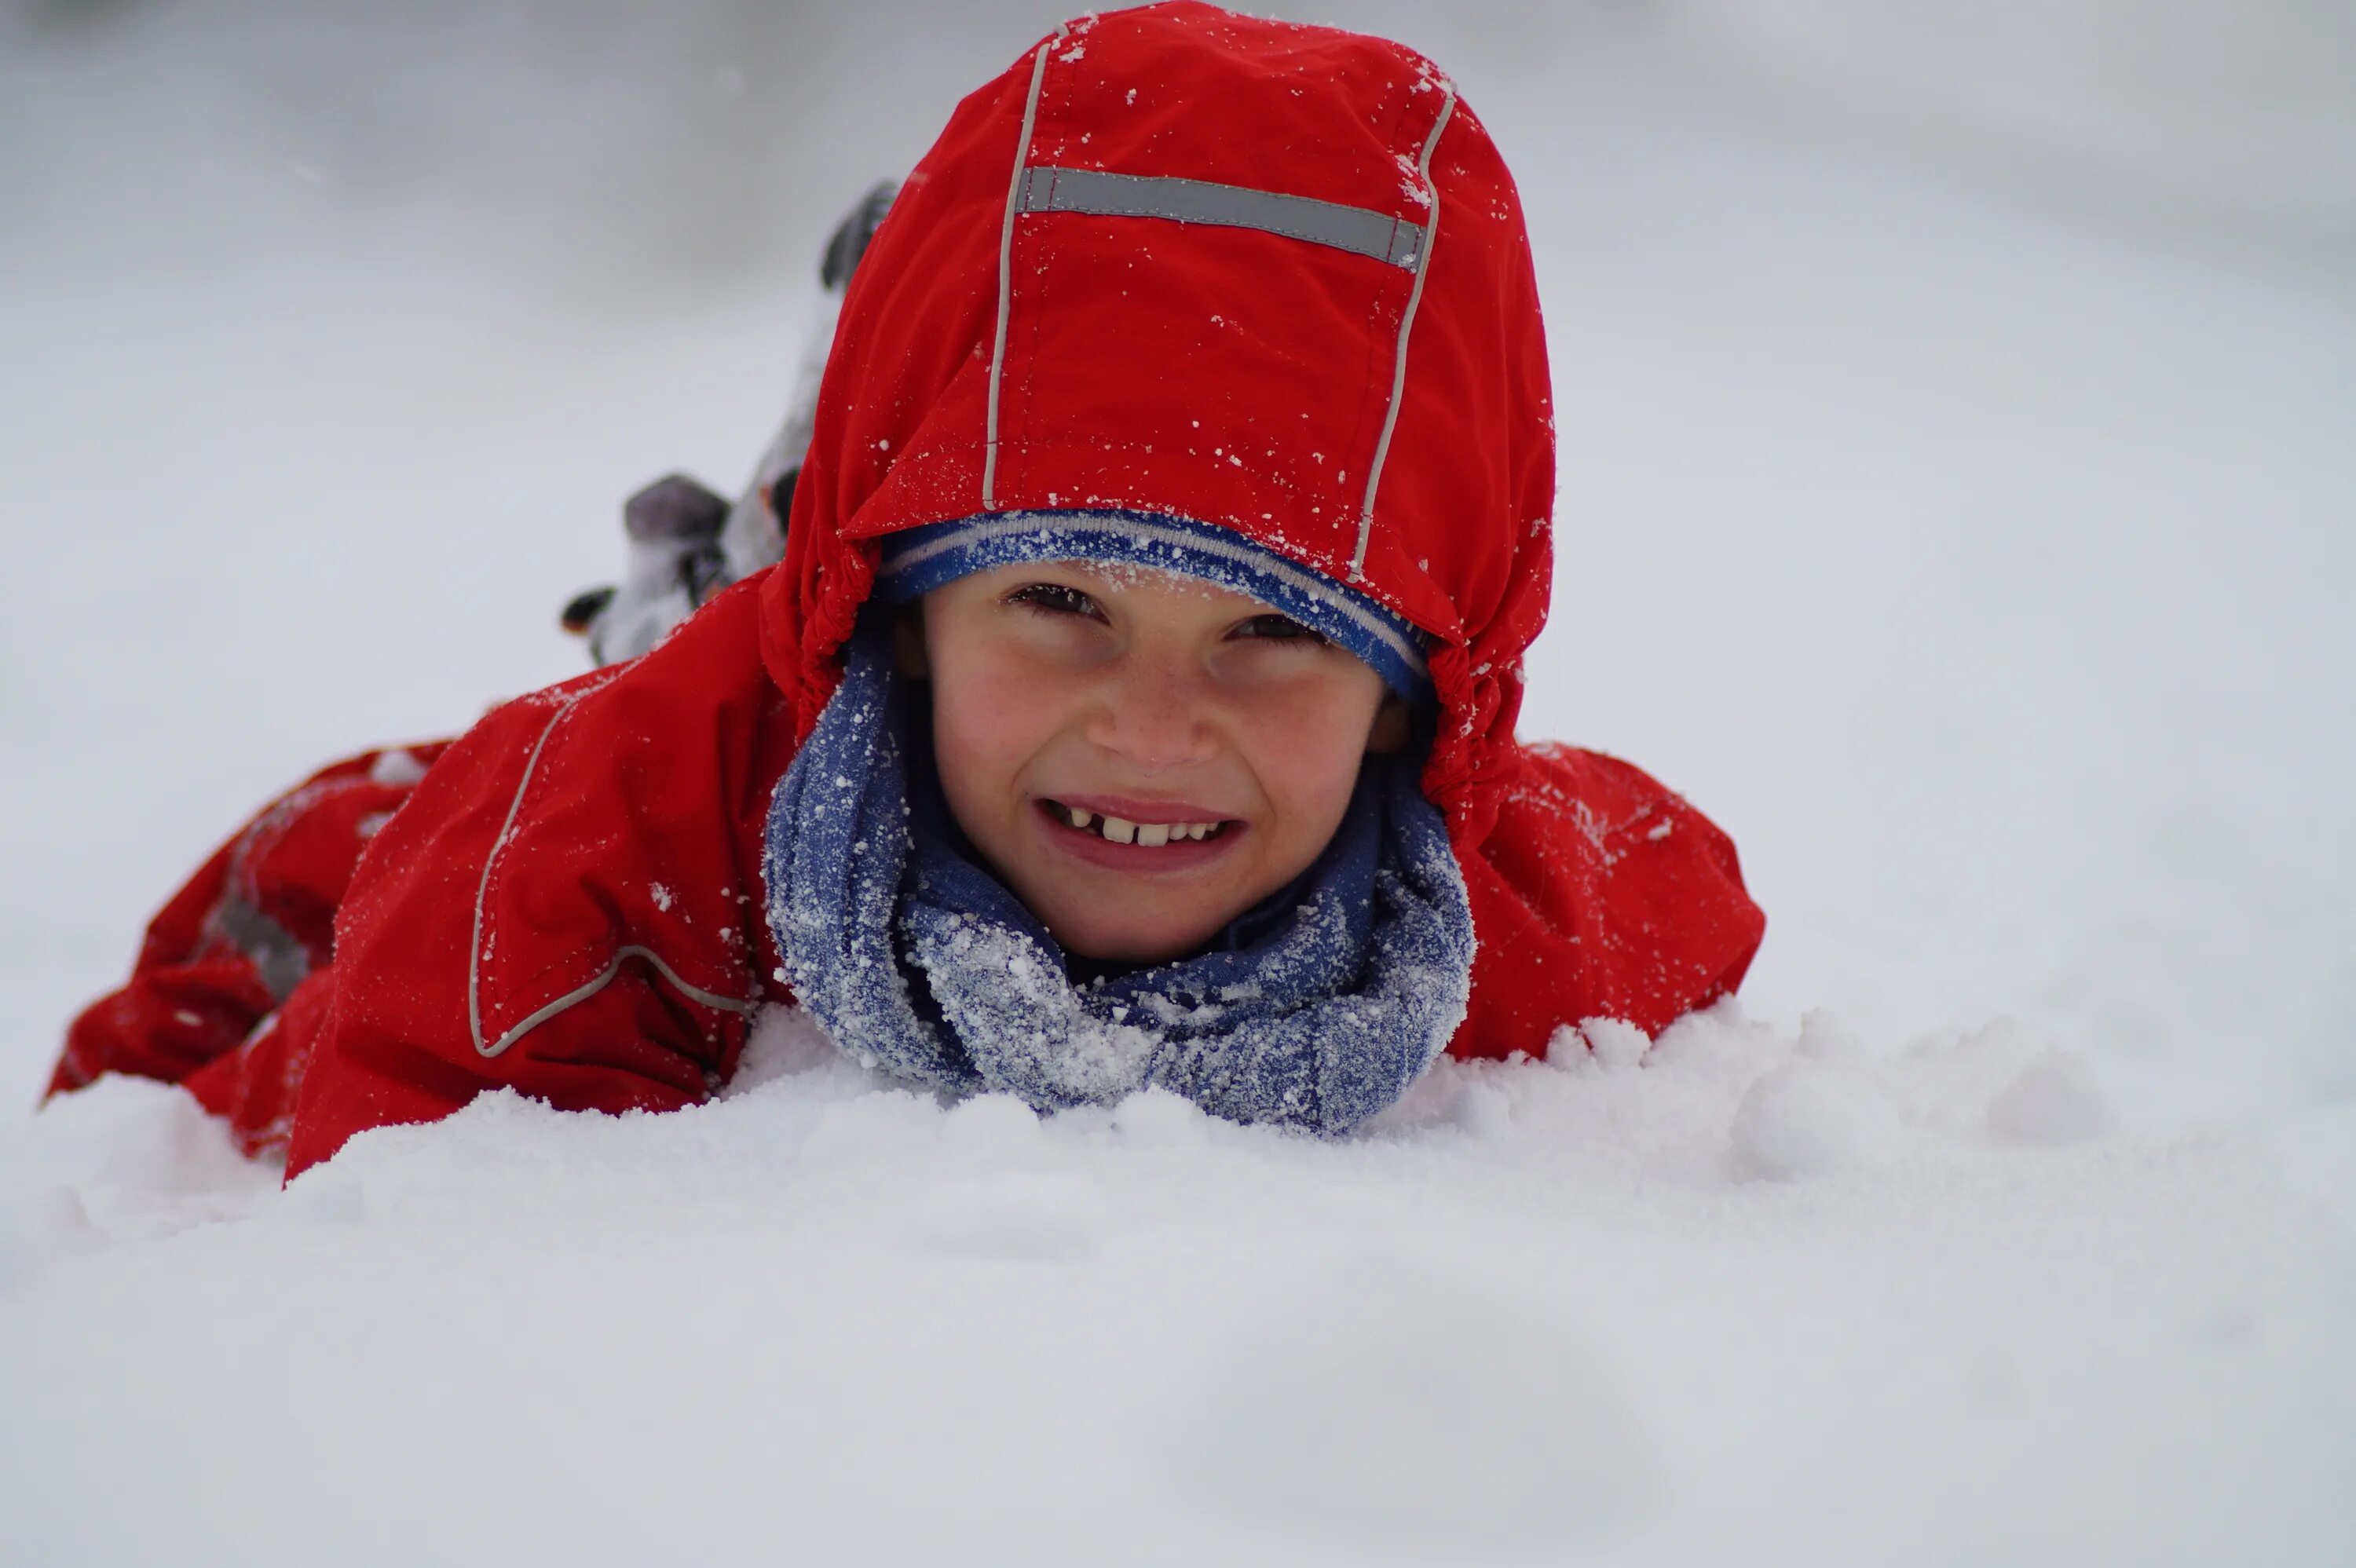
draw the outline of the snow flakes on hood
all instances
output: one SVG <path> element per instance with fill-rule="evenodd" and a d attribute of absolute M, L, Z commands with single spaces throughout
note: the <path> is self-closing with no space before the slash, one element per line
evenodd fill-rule
<path fill-rule="evenodd" d="M 1415 158 L 1404 151 L 1393 155 L 1401 175 L 1400 190 L 1404 198 L 1419 207 L 1428 208 L 1431 205 L 1431 193 Z"/>
<path fill-rule="evenodd" d="M 873 584 L 881 539 L 934 525 L 1075 506 L 1176 518 L 1243 536 L 1333 582 L 1346 583 L 1430 639 L 1433 687 L 1453 721 L 1441 725 L 1422 782 L 1462 852 L 1479 848 L 1516 772 L 1517 656 L 1543 624 L 1551 579 L 1549 536 L 1527 523 L 1552 511 L 1553 443 L 1543 328 L 1519 202 L 1496 146 L 1431 62 L 1391 41 L 1182 3 L 1122 11 L 1056 30 L 965 101 L 903 190 L 848 291 L 781 567 L 763 589 L 763 656 L 806 735 L 841 676 L 841 651 Z M 1194 182 L 1376 215 L 1435 232 L 1396 256 L 1354 253 L 1267 228 L 1010 207 L 1010 175 L 1067 165 L 1138 179 Z"/>

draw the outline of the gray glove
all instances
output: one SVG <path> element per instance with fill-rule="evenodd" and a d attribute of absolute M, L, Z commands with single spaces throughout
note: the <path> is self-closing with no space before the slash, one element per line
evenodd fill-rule
<path fill-rule="evenodd" d="M 637 492 L 624 506 L 626 559 L 623 582 L 584 592 L 566 604 L 559 619 L 566 631 L 586 636 L 593 661 L 601 666 L 635 657 L 648 649 L 720 589 L 781 560 L 793 486 L 811 436 L 819 389 L 844 290 L 897 193 L 894 181 L 873 185 L 847 212 L 829 239 L 819 267 L 823 293 L 808 332 L 796 386 L 785 421 L 757 463 L 751 480 L 734 504 L 685 475 L 670 475 Z"/>

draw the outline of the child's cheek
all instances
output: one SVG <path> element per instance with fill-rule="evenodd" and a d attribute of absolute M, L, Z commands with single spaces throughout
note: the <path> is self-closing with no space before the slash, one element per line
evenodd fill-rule
<path fill-rule="evenodd" d="M 1037 750 L 1054 728 L 1053 681 L 1030 660 L 992 649 L 978 649 L 953 667 L 936 671 L 935 725 L 938 762 L 952 795 L 969 795 L 973 785 L 1006 786 L 1023 760 Z"/>
<path fill-rule="evenodd" d="M 1335 814 L 1346 801 L 1358 775 L 1379 694 L 1361 691 L 1359 683 L 1306 679 L 1273 687 L 1258 694 L 1247 707 L 1247 733 L 1258 773 L 1271 795 L 1322 815 L 1330 807 Z"/>

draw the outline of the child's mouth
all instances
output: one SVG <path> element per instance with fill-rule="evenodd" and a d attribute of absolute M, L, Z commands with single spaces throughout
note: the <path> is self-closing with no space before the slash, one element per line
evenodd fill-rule
<path fill-rule="evenodd" d="M 1065 834 L 1107 844 L 1172 852 L 1219 841 L 1240 824 L 1229 819 L 1207 816 L 1158 820 L 1139 820 L 1044 798 L 1039 805 L 1051 823 Z"/>

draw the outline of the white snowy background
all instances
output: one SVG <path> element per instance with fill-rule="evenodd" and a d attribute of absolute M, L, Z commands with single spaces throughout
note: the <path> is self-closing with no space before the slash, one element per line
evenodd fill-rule
<path fill-rule="evenodd" d="M 0 6 L 0 1560 L 9 1563 L 560 1562 L 2338 1563 L 2356 1562 L 2356 7 L 2299 0 L 1300 5 L 1291 14 L 1400 36 L 1451 69 L 1519 174 L 1539 259 L 1561 417 L 1561 560 L 1524 728 L 1626 754 L 1687 793 L 1734 833 L 1772 929 L 1740 1008 L 1681 1026 L 1647 1054 L 1609 1028 L 1557 1062 L 1440 1071 L 1374 1135 L 1337 1147 L 1219 1125 L 1162 1097 L 1043 1123 L 1004 1101 L 950 1107 L 872 1081 L 773 1019 L 737 1092 L 702 1111 L 615 1121 L 489 1100 L 442 1125 L 377 1133 L 283 1192 L 173 1091 L 119 1082 L 30 1114 L 65 1019 L 123 972 L 151 906 L 256 802 L 333 755 L 459 729 L 486 704 L 578 668 L 553 611 L 617 565 L 619 498 L 671 466 L 734 486 L 779 414 L 831 219 L 1057 16 L 1045 5 L 353 5 L 11 0 Z"/>

